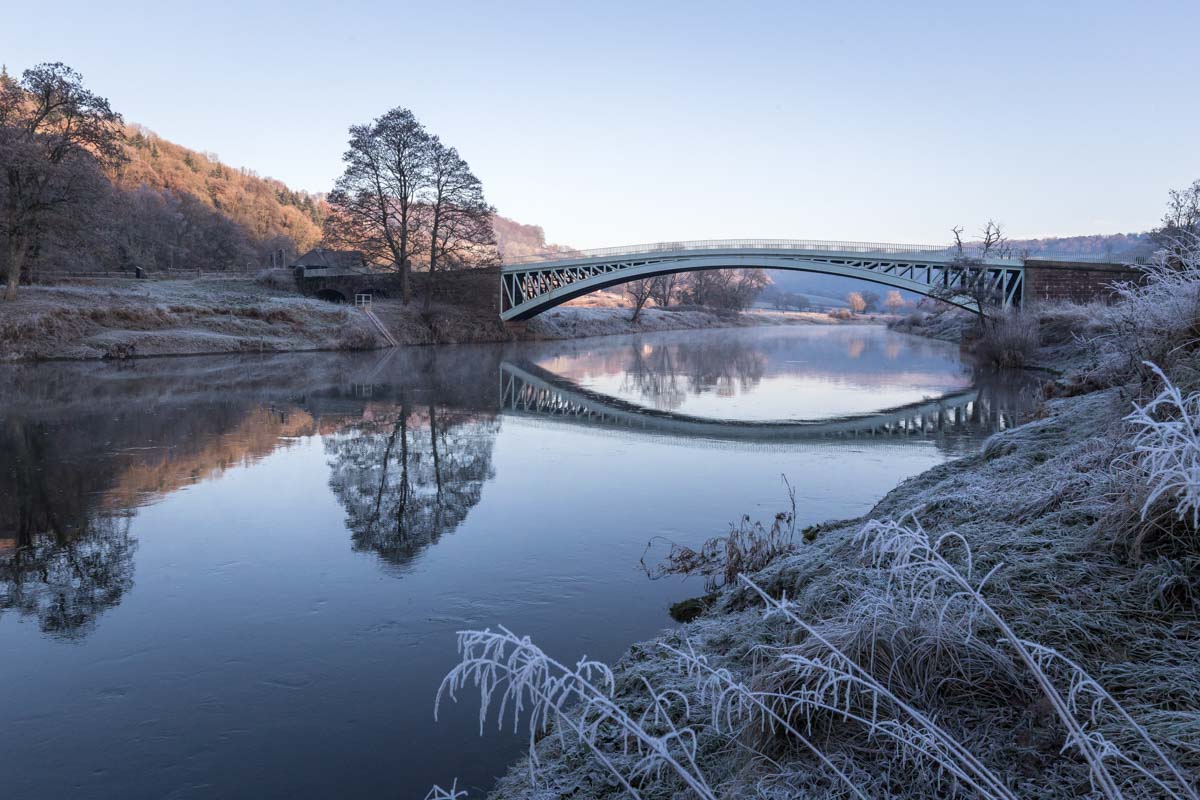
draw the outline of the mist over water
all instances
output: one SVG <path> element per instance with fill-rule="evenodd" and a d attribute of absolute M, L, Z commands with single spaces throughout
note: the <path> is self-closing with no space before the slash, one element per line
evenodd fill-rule
<path fill-rule="evenodd" d="M 617 659 L 630 644 L 670 625 L 669 604 L 704 591 L 700 580 L 648 580 L 638 564 L 652 538 L 697 545 L 745 513 L 766 520 L 787 504 L 781 474 L 797 489 L 799 525 L 862 514 L 899 481 L 968 451 L 1030 407 L 1027 386 L 975 378 L 954 347 L 866 326 L 685 332 L 523 345 L 409 349 L 358 355 L 324 354 L 7 367 L 0 371 L 0 734 L 7 797 L 422 797 L 433 782 L 483 789 L 522 752 L 524 738 L 490 728 L 479 738 L 475 703 L 445 707 L 441 721 L 432 718 L 435 689 L 455 660 L 455 630 L 505 624 L 561 659 Z"/>

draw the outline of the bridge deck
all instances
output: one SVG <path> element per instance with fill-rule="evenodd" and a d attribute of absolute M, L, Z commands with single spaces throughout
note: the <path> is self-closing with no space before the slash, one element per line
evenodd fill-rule
<path fill-rule="evenodd" d="M 528 319 L 552 307 L 592 291 L 631 281 L 676 272 L 740 267 L 810 271 L 861 279 L 940 298 L 977 312 L 974 301 L 955 289 L 981 281 L 997 294 L 1003 306 L 1020 305 L 1023 295 L 1024 262 L 1007 254 L 984 253 L 978 248 L 959 249 L 945 246 L 765 239 L 761 240 L 705 240 L 637 245 L 555 255 L 550 258 L 530 258 L 506 264 L 501 271 L 501 318 L 508 320 Z"/>

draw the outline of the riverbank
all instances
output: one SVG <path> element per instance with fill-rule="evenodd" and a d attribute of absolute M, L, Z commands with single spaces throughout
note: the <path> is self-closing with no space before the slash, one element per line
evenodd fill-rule
<path fill-rule="evenodd" d="M 365 350 L 385 346 L 385 338 L 365 313 L 353 307 L 303 297 L 288 288 L 248 276 L 151 281 L 119 279 L 82 280 L 64 285 L 24 287 L 16 300 L 0 304 L 0 361 L 118 359 L 154 356 L 328 350 Z M 400 345 L 458 344 L 569 338 L 670 330 L 800 324 L 838 324 L 844 322 L 824 314 L 793 312 L 719 312 L 697 308 L 645 309 L 634 324 L 629 308 L 559 307 L 525 323 L 507 325 L 499 320 L 492 303 L 466 304 L 435 303 L 426 310 L 418 299 L 406 306 L 395 300 L 381 299 L 373 305 L 376 316 Z M 883 318 L 858 316 L 848 322 L 877 322 Z"/>
<path fill-rule="evenodd" d="M 582 740 L 561 721 L 536 735 L 537 768 L 516 764 L 491 795 L 502 800 L 567 797 L 584 800 L 625 796 L 614 773 L 646 776 L 636 780 L 642 797 L 692 796 L 680 776 L 701 774 L 714 795 L 771 798 L 850 796 L 1076 797 L 1090 792 L 1098 773 L 1070 742 L 1067 721 L 1167 782 L 1176 780 L 1147 741 L 1160 748 L 1194 786 L 1200 767 L 1200 553 L 1195 532 L 1158 504 L 1148 525 L 1138 517 L 1149 490 L 1130 443 L 1130 399 L 1159 391 L 1155 380 L 1129 370 L 1129 353 L 1168 357 L 1194 389 L 1195 348 L 1181 352 L 1181 327 L 1123 331 L 1121 321 L 1144 319 L 1165 297 L 1151 297 L 1064 335 L 1061 325 L 1076 313 L 1048 307 L 1025 317 L 1039 329 L 1038 362 L 1071 365 L 1063 376 L 1044 385 L 1045 403 L 1029 422 L 994 436 L 980 452 L 902 482 L 862 518 L 829 522 L 796 531 L 785 511 L 772 534 L 746 530 L 700 552 L 676 551 L 666 570 L 707 572 L 711 583 L 731 581 L 701 603 L 709 610 L 693 622 L 634 646 L 614 668 L 613 708 Z M 1112 797 L 1165 796 L 1152 781 L 1109 754 L 1104 768 L 1129 781 Z M 505 664 L 501 654 L 524 653 L 511 666 L 541 659 L 512 641 L 486 659 Z M 977 601 L 951 583 L 954 571 L 981 592 Z M 764 616 L 765 598 L 788 597 L 787 607 Z M 658 740 L 669 758 L 638 750 Z M 476 639 L 467 654 L 480 655 L 483 639 Z M 1048 699 L 1047 683 L 1066 705 Z M 537 685 L 528 672 L 517 685 Z M 1023 662 L 1016 647 L 1036 654 Z"/>

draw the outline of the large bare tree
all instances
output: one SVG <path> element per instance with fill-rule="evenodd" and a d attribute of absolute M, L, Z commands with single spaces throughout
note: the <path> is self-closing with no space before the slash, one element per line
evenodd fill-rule
<path fill-rule="evenodd" d="M 328 198 L 332 211 L 325 225 L 325 238 L 332 244 L 353 246 L 374 260 L 387 260 L 400 275 L 402 296 L 406 304 L 411 300 L 411 271 L 414 258 L 425 251 L 428 245 L 421 228 L 422 196 L 428 191 L 430 180 L 431 137 L 409 109 L 395 108 L 370 123 L 350 127 L 349 147 L 343 157 L 346 167 Z"/>
<path fill-rule="evenodd" d="M 435 135 L 431 138 L 429 164 L 430 184 L 425 215 L 428 221 L 429 273 L 424 299 L 426 310 L 431 305 L 438 271 L 470 263 L 474 267 L 499 263 L 492 221 L 495 211 L 485 200 L 481 183 L 455 148 L 446 146 Z"/>
<path fill-rule="evenodd" d="M 0 191 L 0 236 L 4 243 L 5 300 L 15 299 L 22 272 L 38 252 L 47 231 L 54 229 L 59 232 L 74 225 L 87 207 L 87 199 L 106 186 L 101 168 L 118 164 L 126 158 L 120 145 L 123 138 L 121 116 L 111 109 L 108 101 L 84 88 L 81 74 L 60 63 L 45 63 L 24 71 L 19 82 L 6 75 L 0 76 L 0 170 L 4 171 Z"/>

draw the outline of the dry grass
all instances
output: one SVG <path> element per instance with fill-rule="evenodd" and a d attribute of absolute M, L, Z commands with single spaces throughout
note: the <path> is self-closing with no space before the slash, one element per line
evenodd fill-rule
<path fill-rule="evenodd" d="M 769 528 L 745 515 L 737 523 L 730 526 L 729 534 L 708 539 L 698 551 L 673 542 L 664 562 L 647 564 L 645 554 L 641 564 L 649 576 L 654 579 L 670 575 L 702 575 L 705 580 L 705 590 L 710 593 L 736 583 L 739 575 L 755 573 L 781 557 L 794 551 L 795 545 L 796 510 L 795 489 L 784 479 L 792 510 L 777 513 Z M 652 550 L 653 540 L 647 547 L 647 554 Z"/>
<path fill-rule="evenodd" d="M 1030 364 L 1040 345 L 1039 322 L 1031 315 L 1015 312 L 1007 312 L 987 321 L 978 337 L 973 343 L 973 352 L 979 361 L 988 366 L 1002 368 L 1021 368 Z"/>
<path fill-rule="evenodd" d="M 71 358 L 100 358 L 228 352 L 359 348 L 373 346 L 374 334 L 366 320 L 354 310 L 271 290 L 250 279 L 151 281 L 99 280 L 75 285 L 25 288 L 15 301 L 0 305 L 0 360 Z"/>

